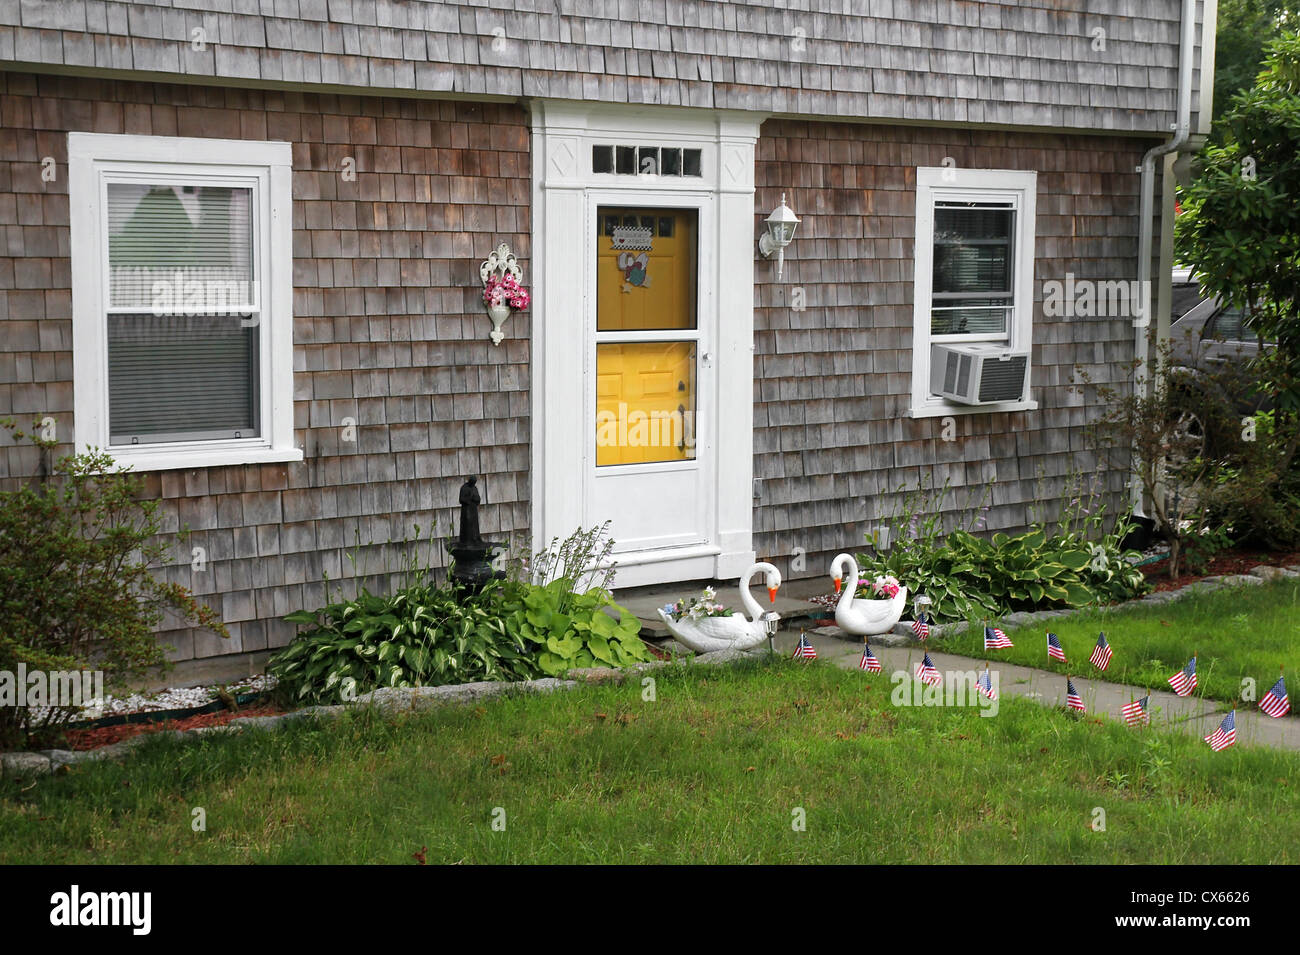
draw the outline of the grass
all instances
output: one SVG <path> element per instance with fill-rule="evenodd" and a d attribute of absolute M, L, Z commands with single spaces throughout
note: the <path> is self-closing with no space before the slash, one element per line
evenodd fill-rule
<path fill-rule="evenodd" d="M 1201 741 L 1069 716 L 1028 702 L 1004 699 L 997 717 L 979 717 L 977 708 L 901 708 L 891 705 L 888 678 L 780 659 L 732 668 L 674 668 L 655 671 L 655 700 L 645 702 L 639 682 L 501 699 L 479 707 L 451 707 L 391 720 L 361 713 L 330 723 L 298 722 L 281 731 L 148 742 L 125 765 L 91 764 L 29 783 L 0 779 L 0 863 L 406 863 L 423 848 L 428 863 L 843 863 L 847 862 L 932 863 L 1300 863 L 1300 762 L 1291 753 L 1237 747 L 1214 755 Z M 206 832 L 191 829 L 196 806 L 206 812 Z M 1098 807 L 1106 813 L 1105 832 L 1091 828 Z M 490 825 L 497 807 L 504 812 L 504 832 Z M 806 814 L 806 832 L 792 827 L 800 809 Z"/>
<path fill-rule="evenodd" d="M 939 641 L 940 650 L 1036 667 L 1059 673 L 1098 678 L 1145 688 L 1171 690 L 1167 680 L 1197 652 L 1198 695 L 1227 703 L 1241 702 L 1244 678 L 1254 679 L 1256 701 L 1274 684 L 1284 663 L 1287 674 L 1300 674 L 1300 580 L 1284 580 L 1258 585 L 1245 585 L 1190 595 L 1163 605 L 1132 605 L 1098 610 L 1017 628 L 1006 628 L 1014 649 L 985 651 L 980 628 Z M 1114 651 L 1109 668 L 1103 673 L 1092 667 L 1088 660 L 1101 630 Z M 1062 664 L 1047 657 L 1045 634 L 1049 629 L 1057 634 L 1069 663 Z M 1294 701 L 1300 683 L 1287 682 Z"/>

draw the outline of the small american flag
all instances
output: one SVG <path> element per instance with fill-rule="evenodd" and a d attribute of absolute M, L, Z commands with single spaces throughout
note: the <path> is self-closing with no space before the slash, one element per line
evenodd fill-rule
<path fill-rule="evenodd" d="M 1067 707 L 1072 710 L 1082 713 L 1086 713 L 1086 707 L 1080 695 L 1071 680 L 1067 677 Z"/>
<path fill-rule="evenodd" d="M 1269 717 L 1278 718 L 1285 716 L 1290 710 L 1289 700 L 1283 678 L 1279 676 L 1279 679 L 1265 696 L 1260 700 L 1260 707 Z"/>
<path fill-rule="evenodd" d="M 989 669 L 986 665 L 986 668 L 977 680 L 976 687 L 977 691 L 982 695 L 991 700 L 995 700 L 999 697 L 997 693 L 993 688 Z"/>
<path fill-rule="evenodd" d="M 1198 684 L 1196 672 L 1196 657 L 1194 656 L 1189 662 L 1186 667 L 1170 677 L 1168 681 L 1177 695 L 1182 696 L 1188 696 L 1195 690 Z"/>
<path fill-rule="evenodd" d="M 929 622 L 926 614 L 923 611 L 912 624 L 912 629 L 915 635 L 921 640 L 927 639 L 929 635 Z"/>
<path fill-rule="evenodd" d="M 1063 649 L 1056 634 L 1048 631 L 1047 636 L 1047 652 L 1049 657 L 1063 662 L 1067 662 Z"/>
<path fill-rule="evenodd" d="M 1123 706 L 1121 711 L 1128 725 L 1145 724 L 1150 724 L 1150 716 L 1148 710 L 1149 696 L 1144 696 L 1143 698 Z"/>
<path fill-rule="evenodd" d="M 984 649 L 991 649 L 1012 648 L 1013 644 L 1001 629 L 994 627 L 985 627 L 984 634 Z"/>
<path fill-rule="evenodd" d="M 807 660 L 817 658 L 817 653 L 815 649 L 808 640 L 805 634 L 801 632 L 799 642 L 794 651 L 792 658 L 798 659 L 801 658 Z"/>
<path fill-rule="evenodd" d="M 1235 744 L 1235 710 L 1232 710 L 1224 719 L 1219 727 L 1210 735 L 1205 737 L 1205 741 L 1210 745 L 1212 750 L 1219 751 Z"/>
<path fill-rule="evenodd" d="M 864 645 L 862 656 L 859 663 L 859 669 L 871 672 L 881 672 L 881 665 L 878 659 L 874 655 L 868 645 Z"/>
<path fill-rule="evenodd" d="M 940 674 L 934 666 L 927 652 L 922 662 L 916 666 L 916 676 L 922 682 L 928 685 L 937 686 L 941 684 L 942 678 Z"/>
<path fill-rule="evenodd" d="M 1101 632 L 1090 658 L 1092 665 L 1101 670 L 1106 670 L 1111 659 L 1112 655 L 1112 650 L 1105 638 L 1104 632 Z"/>

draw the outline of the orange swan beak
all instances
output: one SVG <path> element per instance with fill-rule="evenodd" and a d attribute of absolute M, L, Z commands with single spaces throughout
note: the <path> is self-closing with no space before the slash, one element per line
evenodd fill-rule
<path fill-rule="evenodd" d="M 778 588 L 776 587 L 768 587 L 770 602 L 774 604 Z"/>
<path fill-rule="evenodd" d="M 842 586 L 842 577 L 834 577 L 833 580 L 835 593 L 840 593 Z"/>

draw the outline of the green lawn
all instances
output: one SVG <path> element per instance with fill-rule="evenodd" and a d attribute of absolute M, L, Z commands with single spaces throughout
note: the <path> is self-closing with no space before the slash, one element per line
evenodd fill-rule
<path fill-rule="evenodd" d="M 1199 740 L 1072 717 L 1024 701 L 1004 700 L 997 717 L 979 717 L 977 709 L 894 708 L 887 677 L 779 659 L 735 668 L 666 668 L 655 671 L 656 701 L 644 702 L 639 681 L 442 709 L 391 721 L 361 715 L 322 725 L 303 721 L 282 732 L 180 741 L 155 739 L 123 765 L 93 764 L 32 783 L 0 780 L 0 864 L 33 862 L 406 863 L 425 845 L 429 863 L 608 862 L 691 863 L 792 862 L 985 862 L 1300 863 L 1300 758 L 1273 750 L 1234 748 L 1215 755 Z M 207 832 L 191 831 L 193 808 L 206 810 Z M 1090 828 L 1097 806 L 1107 813 L 1104 833 Z M 504 810 L 505 831 L 490 827 L 495 806 Z M 806 832 L 792 829 L 796 808 L 806 812 Z"/>
<path fill-rule="evenodd" d="M 938 649 L 1052 670 L 1059 673 L 1103 678 L 1110 681 L 1169 691 L 1168 678 L 1197 652 L 1198 694 L 1225 702 L 1240 702 L 1244 677 L 1255 679 L 1257 699 L 1268 691 L 1279 675 L 1279 665 L 1284 663 L 1293 704 L 1300 686 L 1300 580 L 1285 580 L 1261 585 L 1246 585 L 1187 596 L 1166 604 L 1110 608 L 1005 630 L 1015 645 L 1013 649 L 984 651 L 981 629 L 936 641 Z M 1113 650 L 1112 662 L 1104 674 L 1092 667 L 1088 658 L 1102 630 Z M 1046 631 L 1056 632 L 1070 665 L 1049 659 L 1046 650 Z"/>

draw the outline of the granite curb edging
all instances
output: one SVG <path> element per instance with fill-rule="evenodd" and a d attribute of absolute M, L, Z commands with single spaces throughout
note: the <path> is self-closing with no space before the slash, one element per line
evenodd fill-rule
<path fill-rule="evenodd" d="M 161 736 L 174 738 L 242 732 L 246 729 L 277 730 L 290 721 L 305 718 L 332 719 L 363 707 L 372 707 L 379 713 L 419 712 L 436 706 L 473 703 L 520 693 L 544 693 L 575 689 L 582 685 L 624 682 L 629 675 L 666 666 L 691 664 L 718 665 L 758 656 L 761 652 L 724 650 L 700 655 L 692 660 L 680 659 L 646 662 L 621 669 L 602 667 L 576 669 L 566 672 L 565 679 L 549 678 L 511 682 L 484 681 L 461 684 L 407 688 L 382 688 L 360 695 L 351 703 L 311 706 L 281 714 L 252 717 L 236 717 L 225 724 L 184 730 L 165 730 L 142 734 L 92 750 L 76 751 L 58 749 L 0 753 L 0 777 L 25 777 L 46 775 L 69 766 L 106 759 L 122 759 L 147 739 Z"/>

